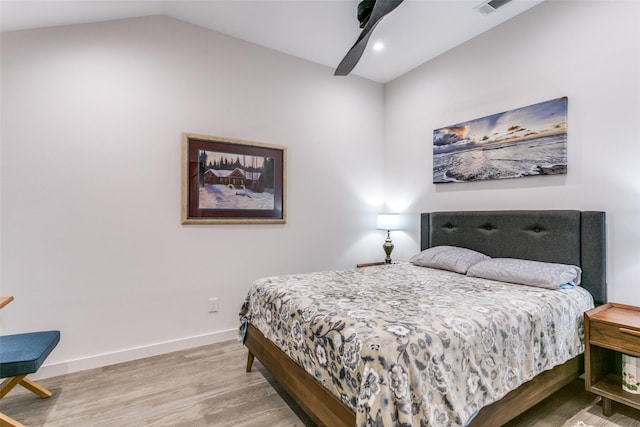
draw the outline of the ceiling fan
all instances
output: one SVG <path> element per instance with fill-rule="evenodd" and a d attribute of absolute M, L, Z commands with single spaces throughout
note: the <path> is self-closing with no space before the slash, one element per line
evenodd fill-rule
<path fill-rule="evenodd" d="M 404 0 L 363 0 L 358 5 L 357 15 L 362 31 L 355 43 L 347 53 L 336 69 L 334 75 L 337 76 L 345 76 L 349 74 L 357 64 L 363 54 L 369 39 L 374 29 L 383 17 L 395 9 Z"/>

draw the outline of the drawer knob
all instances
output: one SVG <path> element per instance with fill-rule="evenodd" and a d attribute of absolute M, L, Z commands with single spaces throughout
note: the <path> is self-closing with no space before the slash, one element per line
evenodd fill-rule
<path fill-rule="evenodd" d="M 640 337 L 640 331 L 624 328 L 621 327 L 620 329 L 619 327 L 619 331 L 622 333 L 635 336 Z"/>

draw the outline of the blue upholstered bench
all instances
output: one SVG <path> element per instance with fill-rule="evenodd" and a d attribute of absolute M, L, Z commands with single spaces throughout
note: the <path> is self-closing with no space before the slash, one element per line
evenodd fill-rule
<path fill-rule="evenodd" d="M 52 393 L 40 385 L 26 378 L 28 374 L 35 373 L 58 343 L 60 339 L 60 331 L 45 331 L 12 335 L 0 336 L 0 378 L 6 378 L 0 385 L 0 400 L 4 397 L 9 391 L 19 384 L 42 398 L 50 397 Z M 0 425 L 7 425 L 19 427 L 23 425 L 0 412 Z M 2 297 L 1 307 L 11 301 L 13 297 Z"/>
<path fill-rule="evenodd" d="M 60 339 L 60 331 L 47 331 L 45 332 L 37 332 L 0 336 L 0 378 L 15 377 L 35 373 L 58 343 Z"/>

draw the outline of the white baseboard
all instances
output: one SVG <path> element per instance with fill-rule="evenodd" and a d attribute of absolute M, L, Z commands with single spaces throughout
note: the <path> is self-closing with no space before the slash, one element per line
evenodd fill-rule
<path fill-rule="evenodd" d="M 142 347 L 133 348 L 116 352 L 91 356 L 85 358 L 50 364 L 43 364 L 37 372 L 29 376 L 31 378 L 35 380 L 97 368 L 172 352 L 230 340 L 237 339 L 237 329 L 222 331 L 165 342 L 155 344 Z"/>

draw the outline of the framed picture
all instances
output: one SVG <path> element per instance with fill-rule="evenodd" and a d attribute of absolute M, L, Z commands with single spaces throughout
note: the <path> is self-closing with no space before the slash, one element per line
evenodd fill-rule
<path fill-rule="evenodd" d="M 183 180 L 182 193 L 183 197 L 182 216 L 182 224 L 241 223 L 285 223 L 285 197 L 286 147 L 232 139 L 184 133 L 182 138 L 183 162 Z"/>
<path fill-rule="evenodd" d="M 433 133 L 433 183 L 463 182 L 543 175 L 567 174 L 567 96 L 540 103 L 437 129 Z"/>

